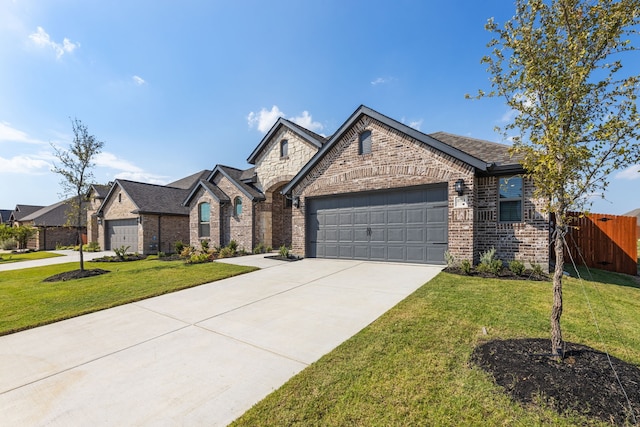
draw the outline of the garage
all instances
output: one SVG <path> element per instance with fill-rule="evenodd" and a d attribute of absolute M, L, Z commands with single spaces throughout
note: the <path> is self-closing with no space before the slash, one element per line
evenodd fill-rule
<path fill-rule="evenodd" d="M 307 253 L 310 257 L 438 264 L 444 264 L 444 254 L 448 246 L 448 204 L 447 183 L 430 186 L 397 190 L 350 194 L 311 199 L 307 199 Z"/>
<path fill-rule="evenodd" d="M 113 250 L 114 248 L 129 247 L 131 251 L 138 251 L 138 223 L 137 219 L 125 219 L 123 220 L 114 220 L 106 221 L 106 243 L 105 241 L 106 250 Z"/>

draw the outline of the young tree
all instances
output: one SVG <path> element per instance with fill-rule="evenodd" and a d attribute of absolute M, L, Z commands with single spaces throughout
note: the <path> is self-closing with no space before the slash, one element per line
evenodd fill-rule
<path fill-rule="evenodd" d="M 37 232 L 35 228 L 23 225 L 12 228 L 14 238 L 16 241 L 19 249 L 27 249 L 28 240 Z"/>
<path fill-rule="evenodd" d="M 67 212 L 68 223 L 77 228 L 80 251 L 80 270 L 84 272 L 84 266 L 82 238 L 82 226 L 85 215 L 82 208 L 90 187 L 93 183 L 93 174 L 91 170 L 95 165 L 93 161 L 96 155 L 101 152 L 104 142 L 96 140 L 95 136 L 89 134 L 86 126 L 76 118 L 71 120 L 74 137 L 73 141 L 68 150 L 62 150 L 54 146 L 55 156 L 59 161 L 61 165 L 54 165 L 53 172 L 62 175 L 61 185 L 64 194 L 73 197 Z"/>
<path fill-rule="evenodd" d="M 637 37 L 640 20 L 640 0 L 516 0 L 516 15 L 501 28 L 490 18 L 486 27 L 495 36 L 488 45 L 493 51 L 482 60 L 491 75 L 492 89 L 488 94 L 480 91 L 479 96 L 505 97 L 507 104 L 515 113 L 511 122 L 502 129 L 504 135 L 513 130 L 520 134 L 514 138 L 512 153 L 523 158 L 522 164 L 536 186 L 534 196 L 546 200 L 546 209 L 555 219 L 555 229 L 552 239 L 556 262 L 553 277 L 553 303 L 551 315 L 552 354 L 557 359 L 561 359 L 563 343 L 560 322 L 562 311 L 563 243 L 570 221 L 568 211 L 583 209 L 587 195 L 607 187 L 607 178 L 612 171 L 640 162 L 640 146 L 638 142 L 640 127 L 636 100 L 639 88 L 638 57 L 634 59 L 636 65 L 628 71 L 622 66 L 625 56 L 636 51 L 629 38 Z"/>

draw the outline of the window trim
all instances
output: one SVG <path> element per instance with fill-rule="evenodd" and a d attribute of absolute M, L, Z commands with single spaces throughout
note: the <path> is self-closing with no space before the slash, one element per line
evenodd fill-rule
<path fill-rule="evenodd" d="M 280 158 L 288 158 L 288 140 L 286 139 L 282 139 L 280 142 Z"/>
<path fill-rule="evenodd" d="M 525 181 L 522 175 L 509 175 L 507 176 L 499 176 L 497 182 L 497 197 L 498 201 L 497 206 L 497 217 L 498 223 L 520 223 L 524 222 L 524 197 Z M 519 197 L 501 198 L 500 193 L 501 180 L 505 179 L 506 180 L 513 178 L 519 178 L 521 181 L 521 186 L 520 191 L 521 193 Z M 519 214 L 520 218 L 517 220 L 501 220 L 501 207 L 503 202 L 514 202 L 516 201 L 520 202 L 520 210 Z"/>
<path fill-rule="evenodd" d="M 363 155 L 372 154 L 372 134 L 371 130 L 365 130 L 360 132 L 358 138 L 358 154 Z M 369 140 L 368 141 L 368 145 L 365 145 L 365 141 Z M 368 138 L 364 136 L 367 134 Z"/>
<path fill-rule="evenodd" d="M 210 212 L 211 206 L 209 202 L 201 202 L 198 206 L 198 237 L 210 237 Z M 208 206 L 209 221 L 203 221 L 202 217 L 203 209 L 204 204 Z M 203 233 L 203 226 L 207 226 L 208 233 Z"/>
<path fill-rule="evenodd" d="M 242 213 L 243 206 L 242 198 L 239 196 L 234 197 L 233 212 L 234 217 L 239 218 Z M 240 207 L 240 212 L 238 212 L 238 207 Z"/>

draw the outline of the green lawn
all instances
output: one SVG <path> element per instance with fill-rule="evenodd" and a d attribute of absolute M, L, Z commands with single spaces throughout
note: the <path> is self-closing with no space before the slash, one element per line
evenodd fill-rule
<path fill-rule="evenodd" d="M 310 366 L 256 405 L 235 422 L 235 426 L 271 425 L 276 426 L 386 426 L 390 425 L 423 426 L 472 426 L 599 425 L 598 421 L 559 416 L 550 410 L 537 407 L 523 407 L 511 401 L 484 371 L 469 365 L 468 359 L 474 347 L 485 340 L 520 337 L 549 337 L 549 317 L 552 298 L 551 282 L 504 281 L 465 277 L 442 273 L 345 343 Z M 640 365 L 640 287 L 632 277 L 597 271 L 592 282 L 583 283 L 569 277 L 564 284 L 564 313 L 562 319 L 564 337 L 567 341 L 582 343 L 601 350 L 605 349 L 618 358 Z M 585 294 L 593 307 L 604 342 L 599 340 Z M 483 326 L 489 334 L 483 335 Z"/>
<path fill-rule="evenodd" d="M 257 268 L 218 263 L 186 265 L 181 261 L 172 261 L 145 260 L 140 261 L 117 263 L 105 263 L 85 262 L 85 269 L 101 268 L 112 272 L 100 276 L 64 282 L 44 283 L 43 279 L 62 272 L 73 270 L 79 267 L 79 263 L 70 263 L 51 266 L 0 272 L 0 335 L 2 335 L 131 302 L 222 279 L 255 270 Z"/>
<path fill-rule="evenodd" d="M 0 253 L 0 264 L 31 260 L 43 259 L 48 258 L 63 256 L 64 255 L 49 252 L 39 251 L 38 252 L 20 253 Z"/>

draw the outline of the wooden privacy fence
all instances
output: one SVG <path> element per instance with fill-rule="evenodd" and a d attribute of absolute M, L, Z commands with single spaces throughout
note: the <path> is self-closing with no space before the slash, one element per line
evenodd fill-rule
<path fill-rule="evenodd" d="M 569 261 L 568 254 L 572 256 L 576 264 L 585 264 L 589 267 L 633 275 L 637 275 L 638 270 L 637 257 L 637 217 L 632 217 L 601 214 L 590 214 L 570 213 L 573 218 L 566 239 L 569 250 L 565 247 L 565 260 Z"/>

